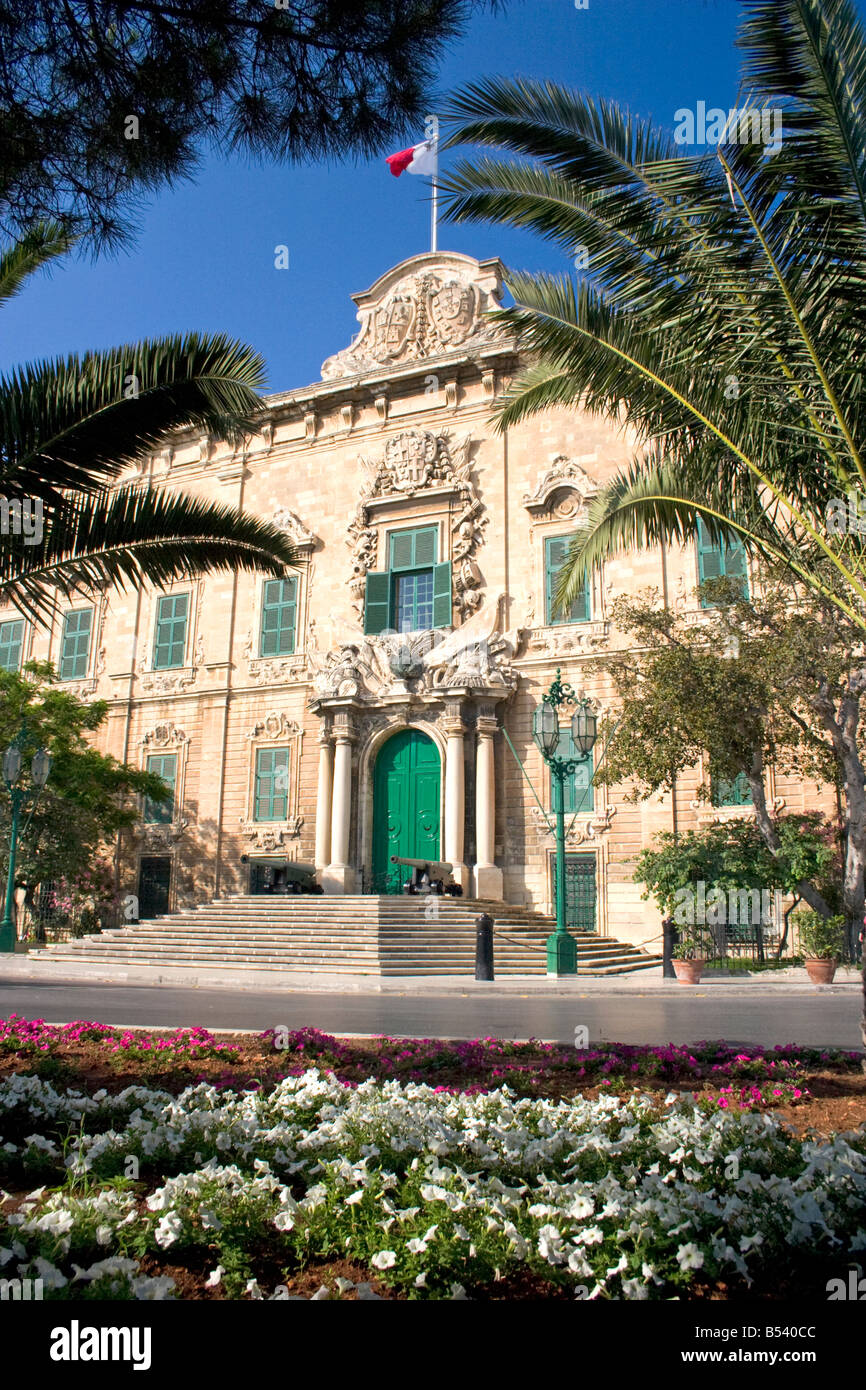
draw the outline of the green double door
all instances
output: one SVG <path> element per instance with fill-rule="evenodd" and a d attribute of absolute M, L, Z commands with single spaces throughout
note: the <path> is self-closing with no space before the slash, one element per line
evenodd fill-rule
<path fill-rule="evenodd" d="M 374 771 L 373 851 L 372 856 L 373 892 L 396 894 L 411 871 L 403 866 L 390 864 L 391 856 L 432 860 L 440 859 L 440 807 L 441 767 L 438 749 L 430 738 L 416 730 L 406 729 L 389 738 L 379 751 Z"/>

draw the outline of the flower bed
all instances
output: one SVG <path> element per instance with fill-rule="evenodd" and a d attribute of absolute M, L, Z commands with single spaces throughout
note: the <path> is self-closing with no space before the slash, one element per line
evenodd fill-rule
<path fill-rule="evenodd" d="M 862 1083 L 859 1055 L 804 1049 L 742 1050 L 710 1042 L 690 1049 L 607 1047 L 587 1052 L 487 1039 L 466 1043 L 379 1039 L 362 1046 L 305 1030 L 228 1043 L 198 1028 L 159 1037 L 80 1022 L 58 1028 L 11 1019 L 0 1030 L 0 1052 L 20 1069 L 0 1080 L 1 1277 L 42 1279 L 45 1299 L 372 1297 L 493 1299 L 511 1297 L 653 1299 L 818 1293 L 839 1267 L 866 1249 L 866 1131 L 799 1135 L 774 1112 L 794 1104 L 808 1115 L 815 1076 L 836 1076 L 838 1086 Z M 38 1073 L 46 1060 L 91 1071 L 109 1059 L 131 1068 L 160 1065 L 175 1083 L 184 1069 L 212 1066 L 219 1079 L 179 1087 L 123 1085 L 109 1067 L 109 1086 L 60 1087 Z M 243 1075 L 256 1059 L 275 1063 L 282 1079 L 230 1084 L 229 1062 Z M 518 1094 L 513 1079 L 547 1086 L 549 1096 Z M 434 1085 L 392 1074 L 426 1070 Z"/>
<path fill-rule="evenodd" d="M 413 1083 L 368 1081 L 355 1088 L 313 1069 L 264 1091 L 234 1093 L 201 1083 L 178 1096 L 142 1087 L 88 1097 L 56 1090 L 38 1077 L 7 1079 L 0 1087 L 5 1142 L 0 1153 L 6 1182 L 66 1183 L 53 1193 L 45 1186 L 4 1205 L 0 1255 L 5 1277 L 43 1278 L 47 1297 L 167 1297 L 175 1291 L 174 1276 L 158 1273 L 162 1257 L 201 1274 L 204 1287 L 227 1296 L 287 1296 L 291 1277 L 314 1259 L 348 1258 L 406 1297 L 478 1296 L 520 1273 L 573 1297 L 668 1298 L 684 1293 L 696 1276 L 770 1289 L 780 1270 L 803 1281 L 815 1267 L 866 1249 L 866 1134 L 838 1136 L 827 1142 L 800 1139 L 769 1115 L 716 1110 L 712 1115 L 679 1097 L 551 1101 L 515 1097 L 506 1087 L 487 1094 L 455 1095 Z"/>

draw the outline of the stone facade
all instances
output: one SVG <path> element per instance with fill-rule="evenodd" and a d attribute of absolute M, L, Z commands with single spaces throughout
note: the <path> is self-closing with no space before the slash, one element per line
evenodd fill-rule
<path fill-rule="evenodd" d="M 260 640 L 264 579 L 244 573 L 180 580 L 164 592 L 189 596 L 182 663 L 154 669 L 154 634 L 159 594 L 107 591 L 96 595 L 86 669 L 67 688 L 110 703 L 99 745 L 118 758 L 144 766 L 154 753 L 177 757 L 173 818 L 126 835 L 117 851 L 124 891 L 137 891 L 141 858 L 167 864 L 172 907 L 249 888 L 249 861 L 316 863 L 328 892 L 369 891 L 373 885 L 374 768 L 379 749 L 396 729 L 417 728 L 431 737 L 441 757 L 441 853 L 469 893 L 551 911 L 553 836 L 501 731 L 504 727 L 543 805 L 550 808 L 550 780 L 531 739 L 531 714 L 556 671 L 604 711 L 612 696 L 604 678 L 585 674 L 587 660 L 622 641 L 608 617 L 614 595 L 653 586 L 679 607 L 693 607 L 698 574 L 696 549 L 642 551 L 613 561 L 593 580 L 589 621 L 549 625 L 545 597 L 545 539 L 573 533 L 597 487 L 632 456 L 631 440 L 580 410 L 556 410 L 499 435 L 491 425 L 491 405 L 521 365 L 514 344 L 497 337 L 483 315 L 501 296 L 501 265 L 452 253 L 429 253 L 396 266 L 356 300 L 361 331 L 351 345 L 325 361 L 320 383 L 270 397 L 267 424 L 241 450 L 185 433 L 132 475 L 253 512 L 286 528 L 298 552 L 294 651 L 262 656 Z M 670 795 L 635 806 L 625 800 L 626 788 L 596 789 L 594 807 L 573 819 L 568 851 L 594 856 L 598 931 L 641 944 L 659 932 L 658 914 L 631 879 L 634 856 L 660 830 L 718 814 L 694 801 L 700 768 Z M 451 565 L 451 625 L 428 631 L 364 634 L 364 600 L 368 574 L 387 571 L 390 533 L 421 526 L 436 528 L 438 560 Z M 259 751 L 288 749 L 280 820 L 257 821 L 254 784 Z M 58 658 L 63 610 L 51 631 L 27 629 L 22 657 Z M 781 779 L 770 794 L 792 811 L 820 804 L 816 787 Z"/>

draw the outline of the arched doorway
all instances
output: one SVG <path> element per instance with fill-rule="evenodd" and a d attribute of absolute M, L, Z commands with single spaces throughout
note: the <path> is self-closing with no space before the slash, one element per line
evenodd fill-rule
<path fill-rule="evenodd" d="M 373 783 L 373 833 L 372 856 L 373 892 L 398 893 L 409 872 L 405 867 L 390 864 L 390 856 L 435 860 L 440 858 L 440 803 L 441 765 L 438 749 L 431 738 L 417 730 L 405 728 L 387 740 L 380 749 L 375 763 Z"/>

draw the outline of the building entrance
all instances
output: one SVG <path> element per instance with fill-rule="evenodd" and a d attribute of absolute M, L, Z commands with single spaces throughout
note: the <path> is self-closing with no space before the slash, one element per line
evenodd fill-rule
<path fill-rule="evenodd" d="M 439 752 L 433 740 L 418 730 L 404 729 L 387 740 L 379 751 L 374 770 L 374 804 L 372 860 L 372 890 L 376 893 L 398 894 L 409 873 L 403 866 L 390 864 L 391 856 L 435 860 L 440 859 L 440 804 L 441 766 Z"/>

